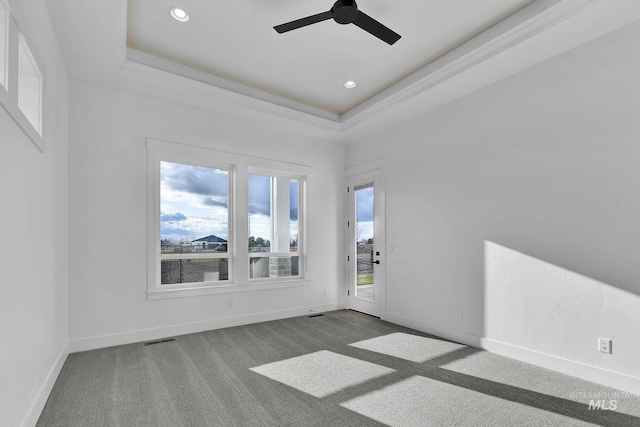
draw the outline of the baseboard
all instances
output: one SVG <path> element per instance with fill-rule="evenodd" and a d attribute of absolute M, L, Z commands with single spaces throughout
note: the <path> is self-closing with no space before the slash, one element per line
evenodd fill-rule
<path fill-rule="evenodd" d="M 407 327 L 436 336 L 477 348 L 481 348 L 482 338 L 478 336 L 464 332 L 451 329 L 430 323 L 428 324 L 411 318 L 396 314 L 387 312 L 380 319 L 396 324 Z"/>
<path fill-rule="evenodd" d="M 384 313 L 383 320 L 443 338 L 481 349 L 540 367 L 548 369 L 630 393 L 640 395 L 640 378 L 627 375 L 578 362 L 520 347 L 490 339 L 432 324 L 428 324 L 400 315 L 392 313 Z"/>
<path fill-rule="evenodd" d="M 30 408 L 21 425 L 23 427 L 29 427 L 36 426 L 38 420 L 63 366 L 69 353 L 69 348 L 68 344 L 65 344 L 58 355 L 45 380 L 39 390 Z"/>
<path fill-rule="evenodd" d="M 146 341 L 168 337 L 219 329 L 287 318 L 301 316 L 311 313 L 318 313 L 337 310 L 346 308 L 342 302 L 333 303 L 302 307 L 244 315 L 221 318 L 154 328 L 130 331 L 114 334 L 70 340 L 69 349 L 71 353 Z"/>
<path fill-rule="evenodd" d="M 481 348 L 491 352 L 534 365 L 559 372 L 592 382 L 634 394 L 640 395 L 640 378 L 631 376 L 556 356 L 543 353 L 487 338 L 482 338 Z"/>

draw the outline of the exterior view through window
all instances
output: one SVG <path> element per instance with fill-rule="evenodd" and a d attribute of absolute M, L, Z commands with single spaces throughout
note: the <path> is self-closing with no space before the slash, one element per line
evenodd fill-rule
<path fill-rule="evenodd" d="M 229 170 L 167 162 L 163 161 L 160 164 L 160 231 L 161 285 L 172 285 L 186 283 L 228 281 L 229 277 Z"/>
<path fill-rule="evenodd" d="M 152 300 L 217 294 L 231 292 L 247 292 L 270 289 L 306 286 L 305 204 L 306 180 L 311 167 L 147 138 L 148 221 L 147 226 L 147 299 Z"/>
<path fill-rule="evenodd" d="M 250 174 L 248 183 L 249 235 L 248 249 L 249 253 L 249 279 L 273 277 L 289 277 L 301 275 L 300 268 L 299 233 L 299 215 L 300 179 L 293 177 L 287 177 Z"/>
<path fill-rule="evenodd" d="M 356 196 L 355 198 L 356 204 L 355 208 L 356 218 L 356 236 L 357 258 L 356 273 L 357 277 L 356 296 L 367 299 L 375 300 L 373 256 L 374 230 L 373 224 L 374 206 L 374 191 L 373 182 L 355 187 Z"/>

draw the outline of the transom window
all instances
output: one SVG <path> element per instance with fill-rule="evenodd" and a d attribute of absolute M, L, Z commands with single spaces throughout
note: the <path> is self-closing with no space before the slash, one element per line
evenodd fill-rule
<path fill-rule="evenodd" d="M 41 107 L 42 87 L 43 81 L 35 61 L 29 47 L 23 37 L 19 37 L 18 64 L 18 107 L 36 131 L 41 135 Z"/>
<path fill-rule="evenodd" d="M 39 150 L 44 151 L 43 128 L 42 124 L 44 80 L 32 50 L 27 41 L 28 36 L 21 32 L 8 4 L 5 0 L 0 0 L 0 103 L 28 138 L 37 146 Z"/>
<path fill-rule="evenodd" d="M 4 6 L 0 0 L 0 86 L 7 88 L 6 87 L 6 62 L 7 48 L 6 44 L 7 36 L 7 19 L 8 15 Z"/>

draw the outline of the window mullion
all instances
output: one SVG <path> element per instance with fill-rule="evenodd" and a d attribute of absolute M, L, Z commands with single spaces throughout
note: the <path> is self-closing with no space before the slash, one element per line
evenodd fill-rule
<path fill-rule="evenodd" d="M 237 284 L 245 284 L 249 282 L 249 255 L 248 251 L 249 231 L 249 222 L 247 214 L 248 210 L 248 182 L 249 169 L 247 163 L 238 163 L 236 166 L 234 195 L 235 206 L 234 213 L 234 237 L 235 241 L 233 246 L 235 279 Z"/>

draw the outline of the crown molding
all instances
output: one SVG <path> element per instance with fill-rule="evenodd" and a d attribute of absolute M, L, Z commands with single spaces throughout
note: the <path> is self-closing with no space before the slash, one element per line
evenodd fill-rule
<path fill-rule="evenodd" d="M 640 18 L 640 9 L 630 0 L 538 0 L 488 29 L 471 40 L 437 59 L 404 79 L 341 115 L 336 114 L 200 71 L 128 47 L 123 51 L 120 72 L 129 76 L 149 78 L 179 88 L 190 89 L 258 111 L 331 131 L 339 135 L 351 130 L 363 122 L 375 116 L 380 118 L 379 123 L 394 122 L 401 118 L 396 107 L 410 104 L 419 110 L 440 106 L 487 84 L 496 81 Z M 572 27 L 571 36 L 552 44 L 542 36 L 548 31 L 558 31 L 562 23 L 562 29 Z M 458 88 L 460 77 L 467 78 L 463 89 Z M 528 51 L 522 55 L 515 48 L 519 46 Z M 601 20 L 597 14 L 602 12 L 608 15 Z M 475 72 L 482 69 L 485 74 L 476 76 Z M 406 102 L 415 98 L 420 104 Z M 470 79 L 472 71 L 476 78 Z M 589 14 L 583 12 L 595 9 Z"/>
<path fill-rule="evenodd" d="M 603 0 L 538 0 L 515 14 L 495 25 L 461 46 L 451 51 L 402 80 L 342 115 L 341 120 L 341 131 L 346 131 L 382 111 L 426 92 L 516 46 L 552 27 L 580 13 L 585 9 L 598 3 Z"/>
<path fill-rule="evenodd" d="M 124 60 L 119 70 L 121 74 L 136 77 L 144 76 L 155 79 L 163 83 L 194 90 L 252 109 L 336 132 L 340 132 L 340 116 L 335 114 L 234 82 L 200 71 L 127 47 Z"/>

